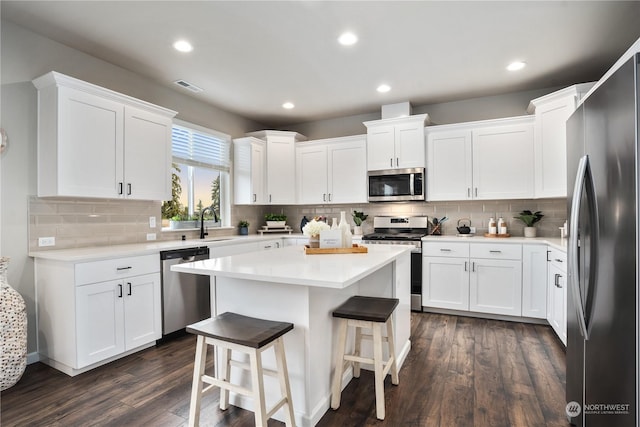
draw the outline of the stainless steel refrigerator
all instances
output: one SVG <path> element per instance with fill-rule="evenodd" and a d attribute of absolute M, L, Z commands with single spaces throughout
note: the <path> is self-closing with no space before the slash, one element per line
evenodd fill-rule
<path fill-rule="evenodd" d="M 636 54 L 588 96 L 567 122 L 568 200 L 569 216 L 568 259 L 569 275 L 567 323 L 566 381 L 567 415 L 573 424 L 586 427 L 605 426 L 638 426 L 638 327 L 639 288 L 638 284 L 639 206 L 638 136 L 639 116 L 639 66 L 640 54 Z"/>

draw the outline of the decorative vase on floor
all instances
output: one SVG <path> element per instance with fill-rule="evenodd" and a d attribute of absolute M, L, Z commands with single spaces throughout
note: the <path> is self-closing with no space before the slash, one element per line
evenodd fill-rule
<path fill-rule="evenodd" d="M 7 270 L 9 258 L 0 256 L 0 345 L 1 349 L 0 360 L 0 391 L 7 389 L 17 383 L 21 377 L 26 367 L 27 345 L 27 323 L 26 306 L 24 300 L 20 294 L 7 283 Z"/>
<path fill-rule="evenodd" d="M 528 238 L 532 238 L 536 237 L 536 227 L 525 227 L 524 230 L 524 236 Z"/>

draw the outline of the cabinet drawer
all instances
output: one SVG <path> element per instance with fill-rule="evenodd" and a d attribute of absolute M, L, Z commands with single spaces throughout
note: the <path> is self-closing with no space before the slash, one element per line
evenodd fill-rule
<path fill-rule="evenodd" d="M 484 243 L 473 243 L 470 248 L 470 253 L 472 258 L 499 259 L 522 260 L 522 245 L 516 244 L 506 244 Z"/>
<path fill-rule="evenodd" d="M 562 271 L 566 273 L 567 269 L 567 254 L 564 252 L 557 249 L 549 248 L 547 256 L 548 261 L 553 265 Z"/>
<path fill-rule="evenodd" d="M 423 256 L 435 256 L 458 257 L 469 257 L 469 243 L 445 242 L 424 242 L 422 250 Z"/>
<path fill-rule="evenodd" d="M 150 254 L 152 255 L 137 256 L 82 263 L 76 264 L 75 269 L 76 281 L 76 285 L 80 285 L 105 281 L 151 273 L 155 273 L 160 271 L 160 258 L 158 254 Z"/>

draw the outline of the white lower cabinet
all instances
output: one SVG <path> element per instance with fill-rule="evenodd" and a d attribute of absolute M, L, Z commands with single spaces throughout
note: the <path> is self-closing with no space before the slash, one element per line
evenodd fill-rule
<path fill-rule="evenodd" d="M 450 309 L 515 316 L 521 316 L 522 286 L 522 245 L 514 244 L 435 242 L 423 242 L 423 307 Z"/>
<path fill-rule="evenodd" d="M 141 276 L 80 286 L 76 288 L 78 347 L 78 367 L 87 366 L 151 342 L 159 338 L 155 321 L 160 309 L 152 303 L 159 295 L 160 274 L 156 273 Z"/>
<path fill-rule="evenodd" d="M 561 341 L 566 345 L 567 335 L 567 271 L 566 254 L 556 249 L 551 249 L 548 254 L 548 304 L 547 319 Z"/>
<path fill-rule="evenodd" d="M 469 311 L 516 316 L 521 316 L 522 280 L 521 261 L 472 258 L 469 290 Z"/>
<path fill-rule="evenodd" d="M 547 257 L 548 245 L 528 245 L 523 245 L 522 268 L 522 316 L 542 319 L 546 319 L 547 313 Z"/>
<path fill-rule="evenodd" d="M 162 335 L 161 311 L 160 260 L 158 254 L 77 263 L 42 259 L 36 259 L 36 292 L 38 319 L 38 349 L 42 361 L 70 375 L 75 375 L 154 344 Z"/>

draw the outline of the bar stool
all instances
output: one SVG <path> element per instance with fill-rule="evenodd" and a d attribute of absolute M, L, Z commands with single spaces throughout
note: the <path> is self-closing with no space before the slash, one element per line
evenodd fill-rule
<path fill-rule="evenodd" d="M 385 419 L 384 380 L 387 374 L 391 372 L 392 384 L 397 385 L 399 382 L 395 351 L 392 314 L 400 300 L 393 298 L 385 298 L 354 296 L 349 299 L 332 313 L 334 317 L 339 319 L 339 325 L 335 358 L 335 365 L 331 404 L 332 409 L 338 409 L 340 405 L 342 376 L 345 369 L 353 363 L 353 374 L 357 379 L 360 375 L 360 363 L 373 364 L 375 379 L 376 413 L 377 418 L 381 420 Z M 355 340 L 354 353 L 345 355 L 346 339 L 349 325 L 355 327 Z M 365 358 L 360 355 L 362 338 L 373 339 L 373 358 Z M 389 356 L 388 361 L 383 361 L 383 341 L 388 342 Z M 362 328 L 371 329 L 372 335 L 362 334 Z M 382 336 L 382 325 L 386 325 L 387 337 Z"/>
<path fill-rule="evenodd" d="M 214 387 L 220 387 L 220 410 L 226 410 L 229 404 L 229 391 L 254 398 L 256 426 L 267 426 L 267 420 L 280 408 L 285 406 L 285 425 L 296 426 L 291 400 L 291 395 L 283 341 L 283 335 L 293 329 L 293 324 L 253 318 L 230 312 L 226 312 L 216 317 L 209 318 L 188 326 L 186 331 L 197 335 L 197 339 L 189 418 L 189 426 L 197 426 L 199 422 L 202 395 Z M 270 410 L 266 410 L 263 375 L 275 376 L 279 380 L 282 397 Z M 207 345 L 222 348 L 222 357 L 218 367 L 220 371 L 218 377 L 204 374 L 206 362 Z M 251 372 L 251 389 L 230 383 L 230 366 L 238 367 Z M 277 367 L 277 371 L 263 369 L 261 354 L 270 347 L 274 348 Z M 249 363 L 242 363 L 231 359 L 231 350 L 249 354 Z M 203 383 L 210 384 L 203 389 Z"/>

